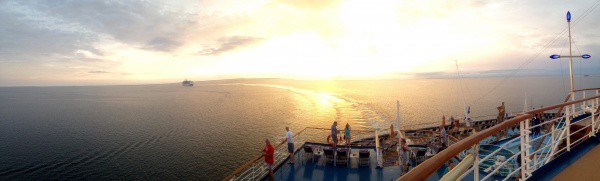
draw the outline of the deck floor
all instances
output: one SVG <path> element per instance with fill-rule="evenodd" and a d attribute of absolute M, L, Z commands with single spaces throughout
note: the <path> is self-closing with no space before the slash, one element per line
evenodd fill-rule
<path fill-rule="evenodd" d="M 600 178 L 600 146 L 597 146 L 588 152 L 575 162 L 570 165 L 556 176 L 552 180 L 589 180 L 594 178 L 596 179 Z"/>
<path fill-rule="evenodd" d="M 314 162 L 309 159 L 304 159 L 304 151 L 302 150 L 295 153 L 295 164 L 290 164 L 284 163 L 280 168 L 275 171 L 275 180 L 314 180 L 316 181 L 325 180 L 396 180 L 402 174 L 402 170 L 400 166 L 393 166 L 381 168 L 376 168 L 375 150 L 370 149 L 370 166 L 358 166 L 358 159 L 351 159 L 349 165 L 333 165 L 333 163 L 325 163 L 324 155 L 319 158 L 315 158 Z M 352 152 L 358 152 L 358 149 L 353 149 Z"/>

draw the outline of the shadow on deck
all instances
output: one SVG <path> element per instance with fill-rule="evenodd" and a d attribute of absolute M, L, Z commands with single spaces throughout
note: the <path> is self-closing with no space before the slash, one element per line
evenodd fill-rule
<path fill-rule="evenodd" d="M 377 168 L 377 164 L 375 150 L 373 147 L 363 147 L 361 148 L 355 147 L 350 149 L 350 154 L 357 154 L 361 150 L 366 150 L 370 152 L 369 160 L 369 164 L 362 166 L 359 165 L 358 157 L 350 157 L 347 164 L 340 164 L 328 163 L 324 155 L 315 155 L 314 160 L 310 160 L 310 156 L 305 156 L 305 151 L 301 149 L 295 153 L 295 164 L 288 164 L 290 160 L 287 160 L 275 170 L 275 180 L 394 180 L 400 177 L 402 173 L 402 166 L 392 166 L 381 168 Z M 329 147 L 319 144 L 312 144 L 308 143 L 304 145 L 325 148 Z"/>

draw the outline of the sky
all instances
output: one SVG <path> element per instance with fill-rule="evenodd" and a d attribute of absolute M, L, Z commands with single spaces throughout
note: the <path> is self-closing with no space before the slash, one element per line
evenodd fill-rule
<path fill-rule="evenodd" d="M 195 81 L 237 78 L 345 79 L 420 78 L 454 76 L 458 67 L 463 75 L 475 77 L 550 74 L 568 71 L 568 60 L 549 60 L 549 54 L 568 54 L 567 35 L 563 34 L 555 39 L 568 26 L 564 15 L 570 10 L 573 16 L 572 31 L 574 43 L 573 54 L 589 53 L 593 58 L 573 61 L 575 74 L 600 74 L 600 32 L 597 26 L 600 22 L 600 8 L 591 9 L 600 5 L 600 1 L 530 0 L 526 1 L 512 0 L 447 0 L 395 1 L 379 0 L 283 0 L 117 1 L 60 1 L 0 0 L 0 86 L 137 84 L 178 82 L 187 78 Z"/>

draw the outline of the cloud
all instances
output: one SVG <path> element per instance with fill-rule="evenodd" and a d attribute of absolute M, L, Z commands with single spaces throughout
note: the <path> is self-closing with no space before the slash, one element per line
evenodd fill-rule
<path fill-rule="evenodd" d="M 87 42 L 95 42 L 97 37 L 86 32 L 68 29 L 63 26 L 73 26 L 60 20 L 43 17 L 45 14 L 29 9 L 18 4 L 5 1 L 7 2 L 0 2 L 0 23 L 1 25 L 0 30 L 0 62 L 5 61 L 37 62 L 47 60 L 57 55 L 71 57 L 76 55 L 76 50 L 84 50 L 98 54 L 102 54 L 101 51 L 95 48 Z"/>
<path fill-rule="evenodd" d="M 161 50 L 182 44 L 173 43 L 182 38 L 190 28 L 194 27 L 197 22 L 193 19 L 196 15 L 183 13 L 160 2 L 142 1 L 127 1 L 119 2 L 97 1 L 65 1 L 60 3 L 33 3 L 29 4 L 31 7 L 68 21 L 79 24 L 89 30 L 95 32 L 109 35 L 116 40 L 126 43 L 145 44 L 152 48 L 157 48 Z"/>
<path fill-rule="evenodd" d="M 109 73 L 111 72 L 105 71 L 90 71 L 87 73 L 98 74 L 102 74 Z"/>
<path fill-rule="evenodd" d="M 163 51 L 167 52 L 179 47 L 183 44 L 182 43 L 176 40 L 167 38 L 168 37 L 156 37 L 148 42 L 144 48 L 147 49 L 154 50 Z"/>
<path fill-rule="evenodd" d="M 233 36 L 229 37 L 221 38 L 219 42 L 220 45 L 216 47 L 204 49 L 199 52 L 200 55 L 218 55 L 225 52 L 233 50 L 237 48 L 245 46 L 250 45 L 259 41 L 263 39 L 255 37 L 239 36 Z"/>
<path fill-rule="evenodd" d="M 448 3 L 441 1 L 415 2 L 370 2 L 330 0 L 288 0 L 244 1 L 191 0 L 169 1 L 148 0 L 140 1 L 86 1 L 57 0 L 52 2 L 32 0 L 0 0 L 0 83 L 7 79 L 13 82 L 35 75 L 41 80 L 50 78 L 69 80 L 91 73 L 111 72 L 105 76 L 118 75 L 123 72 L 133 78 L 146 72 L 159 72 L 160 76 L 147 77 L 156 78 L 173 77 L 193 69 L 226 66 L 225 62 L 238 60 L 224 58 L 213 64 L 202 64 L 216 58 L 210 56 L 230 56 L 242 49 L 251 51 L 252 47 L 264 42 L 270 45 L 300 44 L 307 40 L 301 47 L 312 47 L 323 55 L 317 57 L 340 57 L 328 59 L 329 63 L 343 60 L 343 64 L 331 63 L 352 68 L 356 65 L 373 65 L 378 61 L 397 65 L 386 58 L 405 53 L 418 54 L 414 59 L 435 62 L 437 53 L 420 53 L 428 49 L 441 50 L 440 57 L 457 57 L 466 63 L 461 63 L 461 68 L 476 75 L 503 75 L 507 72 L 477 72 L 492 69 L 514 69 L 526 61 L 566 26 L 564 3 L 532 2 L 499 2 L 488 0 L 470 0 L 458 3 Z M 600 23 L 597 9 L 580 23 L 572 27 L 574 41 L 581 52 L 592 54 L 592 59 L 579 62 L 591 72 L 599 72 L 600 62 L 594 53 L 599 51 L 597 27 L 591 25 Z M 565 49 L 566 36 L 563 36 L 533 61 L 524 68 L 556 69 L 566 67 L 558 62 L 549 62 L 547 56 Z M 415 73 L 419 77 L 439 77 L 452 76 L 453 66 L 432 66 L 423 68 L 426 73 Z M 584 13 L 594 2 L 574 2 L 571 8 L 575 21 L 583 18 Z M 415 38 L 409 32 L 416 32 L 421 27 L 431 35 Z M 223 77 L 247 73 L 247 69 L 240 68 Z M 267 50 L 260 49 L 249 54 L 256 56 L 272 53 Z M 299 55 L 297 59 L 312 59 L 306 55 Z M 399 70 L 390 68 L 383 73 L 392 73 Z M 294 38 L 314 35 L 315 39 Z M 281 64 L 289 64 L 291 60 L 282 60 Z M 436 24 L 430 28 L 421 24 Z M 294 49 L 289 47 L 281 46 L 282 50 Z M 414 49 L 406 45 L 417 45 Z M 451 36 L 441 36 L 446 32 Z M 259 57 L 248 57 L 254 59 L 263 59 Z"/>

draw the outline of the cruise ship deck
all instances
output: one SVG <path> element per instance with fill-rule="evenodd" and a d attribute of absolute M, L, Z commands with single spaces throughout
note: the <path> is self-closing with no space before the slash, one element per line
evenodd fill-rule
<path fill-rule="evenodd" d="M 594 138 L 588 139 L 567 153 L 557 158 L 534 173 L 530 180 L 588 180 L 591 178 L 600 178 L 600 156 L 600 139 L 598 139 L 598 135 Z"/>
<path fill-rule="evenodd" d="M 466 138 L 450 146 L 409 171 L 401 176 L 399 180 L 585 180 L 600 178 L 600 146 L 598 148 L 600 131 L 600 88 L 577 90 L 567 96 L 564 103 L 519 113 L 516 117 L 505 121 L 490 128 L 477 132 Z M 489 145 L 481 143 L 482 141 L 504 132 L 516 125 L 519 127 L 517 136 L 505 142 L 496 142 L 493 147 L 498 149 L 490 149 Z M 444 169 L 444 164 L 460 155 L 467 155 L 460 158 L 461 162 L 441 177 L 435 174 Z M 548 118 L 540 119 L 540 114 L 553 111 L 558 112 L 553 116 Z M 482 154 L 481 149 L 489 149 Z M 507 152 L 502 150 L 511 150 Z"/>
<path fill-rule="evenodd" d="M 590 139 L 588 143 L 582 147 L 577 156 L 573 157 L 579 159 L 573 159 L 574 162 L 570 163 L 570 165 L 556 175 L 552 180 L 587 180 L 591 178 L 600 178 L 600 146 L 597 145 L 600 144 L 600 140 L 596 139 Z"/>
<path fill-rule="evenodd" d="M 275 170 L 275 180 L 358 180 L 393 180 L 399 178 L 402 173 L 402 167 L 398 166 L 394 166 L 382 168 L 377 168 L 377 163 L 375 155 L 375 148 L 351 148 L 349 161 L 348 164 L 339 164 L 332 162 L 328 162 L 324 155 L 315 154 L 314 161 L 309 154 L 307 156 L 305 151 L 301 149 L 295 153 L 295 164 L 287 164 L 289 159 L 285 161 L 286 164 L 281 164 L 281 166 Z M 370 154 L 368 165 L 362 166 L 359 165 L 359 158 L 357 157 L 359 150 L 368 150 Z M 321 146 L 323 145 L 305 144 L 309 146 Z"/>
<path fill-rule="evenodd" d="M 354 130 L 353 139 L 346 164 L 328 160 L 326 155 L 334 155 L 330 152 L 323 153 L 332 146 L 322 141 L 331 131 L 326 128 L 305 128 L 294 135 L 295 155 L 295 164 L 288 164 L 287 144 L 282 142 L 275 146 L 275 180 L 445 180 L 584 180 L 592 178 L 600 178 L 600 146 L 600 118 L 600 88 L 578 90 L 566 97 L 564 103 L 522 112 L 514 117 L 492 126 L 472 132 L 466 137 L 449 142 L 448 148 L 432 152 L 412 148 L 427 147 L 428 142 L 412 142 L 408 144 L 411 166 L 407 172 L 398 164 L 399 155 L 395 150 L 396 138 L 390 140 L 391 130 Z M 223 180 L 266 180 L 268 171 L 266 165 L 260 156 L 243 165 Z M 356 155 L 361 151 L 370 153 L 362 159 Z M 337 149 L 344 149 L 345 145 L 340 145 Z M 431 135 L 424 134 L 435 139 L 435 134 Z M 398 135 L 408 135 L 398 131 Z M 454 163 L 454 167 L 450 168 L 450 163 Z M 368 156 L 367 164 L 363 164 Z M 436 132 L 427 130 L 424 132 Z M 304 146 L 310 146 L 305 150 Z"/>

